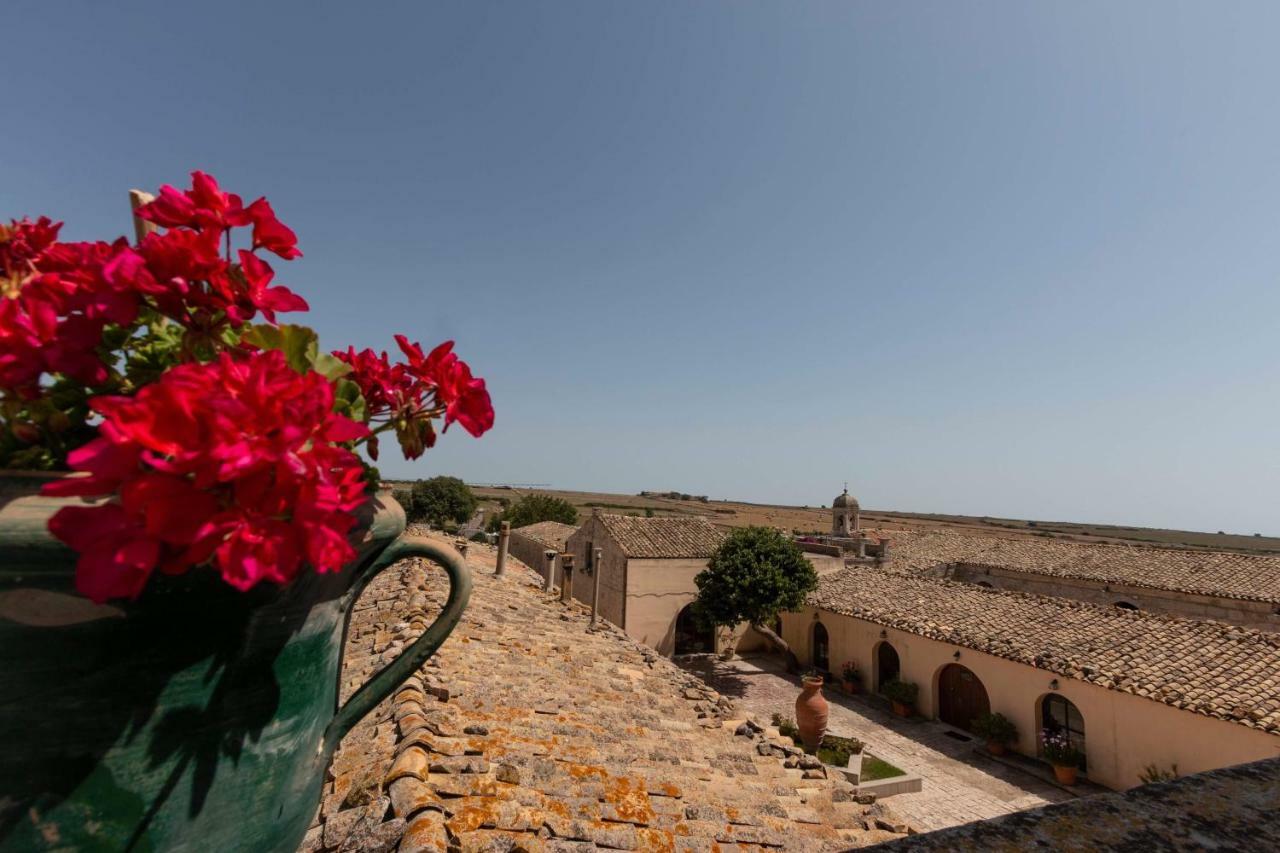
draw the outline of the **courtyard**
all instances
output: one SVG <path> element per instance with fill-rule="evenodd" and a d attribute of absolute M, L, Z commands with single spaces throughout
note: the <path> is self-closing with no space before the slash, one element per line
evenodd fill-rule
<path fill-rule="evenodd" d="M 865 700 L 846 697 L 829 686 L 823 689 L 830 706 L 829 733 L 861 739 L 871 752 L 909 773 L 923 777 L 922 791 L 897 795 L 890 800 L 893 810 L 919 831 L 937 830 L 1076 798 L 1070 793 L 1023 770 L 1000 763 L 976 752 L 977 741 L 956 739 L 953 728 L 934 721 L 901 719 Z M 725 661 L 713 656 L 682 658 L 679 665 L 703 678 L 714 689 L 738 703 L 743 710 L 766 722 L 775 712 L 792 718 L 800 679 L 786 673 L 782 660 L 769 654 L 751 654 Z"/>

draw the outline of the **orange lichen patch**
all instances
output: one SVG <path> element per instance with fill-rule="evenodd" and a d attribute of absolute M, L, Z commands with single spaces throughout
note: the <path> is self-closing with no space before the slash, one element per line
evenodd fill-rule
<path fill-rule="evenodd" d="M 637 828 L 635 832 L 639 843 L 639 849 L 656 853 L 674 853 L 675 847 L 674 837 L 670 831 L 651 828 Z"/>
<path fill-rule="evenodd" d="M 400 843 L 400 849 L 420 851 L 438 851 L 444 853 L 448 848 L 448 838 L 444 830 L 444 821 L 443 816 L 436 813 L 428 812 L 416 817 L 409 825 Z"/>
<path fill-rule="evenodd" d="M 655 818 L 644 783 L 635 777 L 622 776 L 606 781 L 603 801 L 614 806 L 619 818 L 628 822 L 646 825 L 653 822 Z"/>
<path fill-rule="evenodd" d="M 571 819 L 572 815 L 567 805 L 562 801 L 543 796 L 543 809 L 549 813 L 555 816 L 566 819 Z"/>
<path fill-rule="evenodd" d="M 485 719 L 506 722 L 512 722 L 524 719 L 530 716 L 532 712 L 528 709 L 509 706 L 496 706 L 491 712 L 485 715 Z"/>
<path fill-rule="evenodd" d="M 461 807 L 454 806 L 451 817 L 447 822 L 448 829 L 455 835 L 462 832 L 469 832 L 484 827 L 492 828 L 497 825 L 501 801 L 490 798 L 467 798 L 467 803 Z"/>
<path fill-rule="evenodd" d="M 671 783 L 663 783 L 656 786 L 650 787 L 648 792 L 652 795 L 658 795 L 673 798 L 683 798 L 683 791 L 677 786 Z"/>
<path fill-rule="evenodd" d="M 602 767 L 572 763 L 568 763 L 566 768 L 571 777 L 578 779 L 593 777 L 599 778 L 603 780 L 608 778 L 608 772 Z"/>

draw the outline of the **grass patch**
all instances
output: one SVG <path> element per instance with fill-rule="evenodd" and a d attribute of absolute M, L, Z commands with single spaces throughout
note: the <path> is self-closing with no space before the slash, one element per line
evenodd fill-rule
<path fill-rule="evenodd" d="M 881 759 L 869 754 L 864 754 L 859 782 L 866 782 L 906 775 L 903 770 Z"/>

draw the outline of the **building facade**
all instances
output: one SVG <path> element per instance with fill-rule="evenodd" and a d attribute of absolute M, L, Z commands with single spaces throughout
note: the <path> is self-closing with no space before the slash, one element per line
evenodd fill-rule
<path fill-rule="evenodd" d="M 716 651 L 723 641 L 714 633 L 700 629 L 692 617 L 690 606 L 698 594 L 694 578 L 703 569 L 725 535 L 703 518 L 646 518 L 595 513 L 566 541 L 566 552 L 573 556 L 574 569 L 571 590 L 574 598 L 590 605 L 598 573 L 598 615 L 624 629 L 630 636 L 665 655 Z M 595 563 L 595 549 L 601 549 L 601 562 Z"/>
<path fill-rule="evenodd" d="M 1280 755 L 1280 639 L 1269 633 L 910 576 L 868 567 L 852 567 L 824 576 L 805 610 L 783 616 L 783 635 L 804 663 L 835 673 L 849 660 L 858 666 L 867 690 L 878 692 L 893 677 L 918 685 L 917 712 L 965 731 L 983 711 L 999 712 L 1013 721 L 1019 731 L 1013 750 L 1033 758 L 1039 754 L 1044 729 L 1061 729 L 1085 755 L 1084 772 L 1091 781 L 1119 790 L 1138 785 L 1148 766 L 1189 774 Z"/>

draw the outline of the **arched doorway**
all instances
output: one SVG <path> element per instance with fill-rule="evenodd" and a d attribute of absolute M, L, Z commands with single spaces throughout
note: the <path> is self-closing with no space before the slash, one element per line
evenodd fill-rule
<path fill-rule="evenodd" d="M 885 684 L 897 678 L 900 673 L 900 663 L 898 653 L 890 643 L 882 642 L 877 646 L 876 655 L 876 692 L 882 692 Z"/>
<path fill-rule="evenodd" d="M 709 626 L 703 626 L 694 615 L 694 604 L 685 606 L 679 613 L 676 621 L 674 651 L 674 655 L 713 653 L 715 649 L 714 629 Z"/>
<path fill-rule="evenodd" d="M 827 629 L 821 622 L 816 622 L 813 627 L 812 644 L 812 665 L 815 670 L 824 673 L 829 672 L 829 641 Z"/>
<path fill-rule="evenodd" d="M 1040 704 L 1040 714 L 1042 727 L 1045 732 L 1065 732 L 1070 743 L 1083 756 L 1087 755 L 1083 717 L 1077 707 L 1071 701 L 1056 693 L 1051 693 L 1044 696 Z M 1082 761 L 1080 770 L 1086 770 L 1087 759 Z"/>
<path fill-rule="evenodd" d="M 990 705 L 987 693 L 981 681 L 972 671 L 958 664 L 948 664 L 941 669 L 938 679 L 938 717 L 942 721 L 967 731 L 971 729 L 973 722 L 977 717 L 990 711 Z"/>

